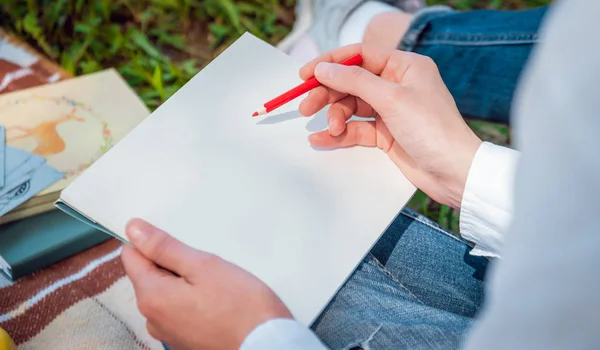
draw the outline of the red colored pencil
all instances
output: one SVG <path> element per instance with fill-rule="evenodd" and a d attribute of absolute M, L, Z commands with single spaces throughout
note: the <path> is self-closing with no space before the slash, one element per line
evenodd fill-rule
<path fill-rule="evenodd" d="M 301 96 L 307 92 L 321 85 L 319 81 L 314 76 L 301 84 L 293 88 L 279 96 L 265 103 L 262 108 L 252 114 L 253 117 L 266 114 L 294 99 Z M 363 63 L 363 57 L 359 54 L 358 54 L 340 63 L 347 66 L 360 65 Z"/>

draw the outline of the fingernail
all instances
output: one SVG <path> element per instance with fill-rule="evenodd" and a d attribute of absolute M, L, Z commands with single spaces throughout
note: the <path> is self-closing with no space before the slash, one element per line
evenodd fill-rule
<path fill-rule="evenodd" d="M 334 122 L 333 118 L 329 118 L 328 123 L 328 128 L 331 132 L 331 130 L 333 126 Z"/>
<path fill-rule="evenodd" d="M 147 235 L 150 231 L 150 225 L 144 221 L 139 219 L 132 219 L 127 225 L 126 229 L 126 233 L 131 243 L 135 244 L 143 242 L 146 239 Z"/>
<path fill-rule="evenodd" d="M 337 65 L 331 63 L 325 62 L 321 62 L 316 66 L 315 71 L 315 75 L 317 78 L 328 79 L 333 79 L 338 69 Z"/>

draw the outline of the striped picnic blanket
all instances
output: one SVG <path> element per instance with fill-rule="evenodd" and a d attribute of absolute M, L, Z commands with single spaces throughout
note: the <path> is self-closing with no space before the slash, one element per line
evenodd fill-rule
<path fill-rule="evenodd" d="M 163 349 L 160 343 L 149 336 L 145 326 L 145 320 L 137 309 L 133 288 L 125 273 L 120 259 L 121 243 L 113 239 L 16 282 L 0 281 L 0 327 L 7 331 L 20 349 Z"/>

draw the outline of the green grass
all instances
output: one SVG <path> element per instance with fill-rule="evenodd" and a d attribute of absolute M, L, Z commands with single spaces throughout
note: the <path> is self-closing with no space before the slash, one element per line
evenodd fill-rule
<path fill-rule="evenodd" d="M 75 0 L 0 0 L 0 16 L 4 29 L 15 34 L 74 74 L 80 75 L 115 66 L 150 108 L 154 109 L 173 94 L 218 53 L 246 31 L 274 44 L 287 35 L 294 21 L 293 7 L 295 0 L 101 0 L 95 1 Z M 428 0 L 429 4 L 448 4 L 460 10 L 487 8 L 494 9 L 518 9 L 547 5 L 551 0 Z M 458 213 L 450 208 L 437 204 L 422 193 L 418 193 L 409 205 L 457 233 Z M 507 127 L 483 122 L 472 122 L 471 126 L 484 139 L 506 144 L 510 141 Z"/>
<path fill-rule="evenodd" d="M 215 0 L 196 1 L 188 0 L 101 0 L 95 1 L 73 0 L 43 0 L 39 1 L 9 0 L 0 0 L 1 6 L 0 15 L 5 29 L 21 37 L 72 73 L 79 75 L 93 72 L 109 67 L 116 67 L 149 106 L 154 109 L 177 90 L 217 53 L 246 31 L 272 43 L 282 39 L 288 33 L 293 21 L 293 0 L 283 1 L 259 0 L 249 1 Z"/>

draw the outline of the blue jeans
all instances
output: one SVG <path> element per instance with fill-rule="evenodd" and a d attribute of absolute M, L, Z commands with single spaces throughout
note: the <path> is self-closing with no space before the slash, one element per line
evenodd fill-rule
<path fill-rule="evenodd" d="M 484 292 L 484 278 L 488 262 L 486 258 L 469 256 L 471 245 L 425 217 L 409 209 L 404 209 L 312 326 L 317 335 L 332 349 L 453 349 L 459 346 L 473 322 L 473 318 L 482 304 Z"/>
<path fill-rule="evenodd" d="M 482 304 L 484 296 L 484 279 L 488 263 L 486 258 L 470 256 L 471 245 L 423 216 L 409 209 L 404 209 L 311 327 L 331 349 L 452 349 L 460 347 Z M 522 11 L 480 11 L 458 12 L 437 5 L 418 12 L 400 45 L 400 49 L 430 56 L 436 63 L 463 116 L 497 122 L 509 123 L 511 103 L 518 79 L 534 45 L 539 40 L 538 29 L 547 8 Z"/>

